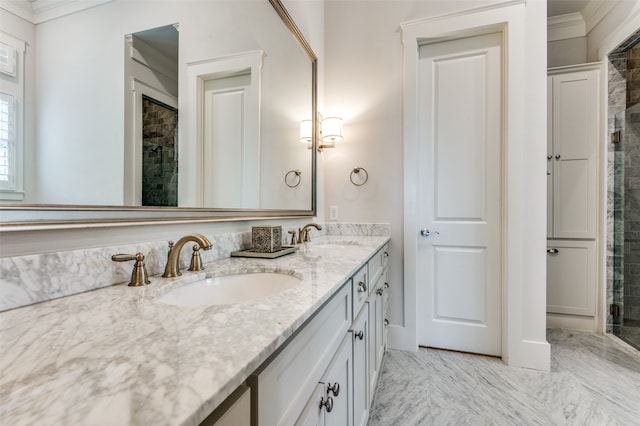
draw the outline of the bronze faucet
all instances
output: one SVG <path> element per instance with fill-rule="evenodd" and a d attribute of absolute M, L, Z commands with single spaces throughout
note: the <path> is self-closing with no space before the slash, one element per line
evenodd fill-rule
<path fill-rule="evenodd" d="M 189 241 L 194 242 L 201 248 L 205 250 L 208 250 L 212 248 L 212 243 L 204 236 L 200 234 L 188 234 L 178 240 L 175 244 L 171 240 L 169 243 L 169 249 L 167 261 L 162 277 L 169 278 L 176 277 L 181 275 L 179 261 L 181 248 Z"/>
<path fill-rule="evenodd" d="M 299 242 L 310 242 L 310 238 L 309 229 L 311 227 L 313 227 L 318 230 L 322 230 L 322 226 L 316 223 L 309 223 L 299 230 Z"/>

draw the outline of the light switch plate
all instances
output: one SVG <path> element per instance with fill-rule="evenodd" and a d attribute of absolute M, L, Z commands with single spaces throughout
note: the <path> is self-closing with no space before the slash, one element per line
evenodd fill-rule
<path fill-rule="evenodd" d="M 329 209 L 329 216 L 330 220 L 338 220 L 338 206 L 330 206 Z"/>

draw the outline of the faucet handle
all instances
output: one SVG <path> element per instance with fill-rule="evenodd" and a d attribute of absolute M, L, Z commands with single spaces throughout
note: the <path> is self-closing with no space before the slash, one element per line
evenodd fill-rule
<path fill-rule="evenodd" d="M 194 244 L 193 249 L 193 251 L 190 264 L 188 271 L 200 271 L 205 269 L 202 263 L 201 257 L 200 254 L 200 247 L 198 244 Z"/>
<path fill-rule="evenodd" d="M 134 255 L 128 254 L 117 254 L 112 256 L 112 261 L 118 262 L 122 262 L 134 260 L 136 261 L 134 265 L 129 286 L 142 286 L 150 284 L 146 267 L 144 263 L 144 257 L 143 253 L 139 252 Z"/>
<path fill-rule="evenodd" d="M 296 236 L 296 232 L 294 228 L 293 230 L 289 230 L 288 233 L 292 235 L 290 244 L 293 245 L 297 245 L 299 241 L 298 240 Z"/>

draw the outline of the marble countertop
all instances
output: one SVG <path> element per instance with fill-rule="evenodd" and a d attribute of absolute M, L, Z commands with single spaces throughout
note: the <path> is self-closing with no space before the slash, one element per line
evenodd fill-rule
<path fill-rule="evenodd" d="M 114 425 L 197 425 L 203 420 L 307 320 L 378 249 L 388 241 L 389 237 L 370 237 L 326 236 L 301 246 L 299 252 L 276 259 L 230 258 L 208 264 L 203 272 L 186 272 L 178 279 L 151 278 L 152 284 L 136 289 L 122 284 L 0 313 L 0 424 L 29 425 L 43 422 L 56 425 L 87 424 Z M 291 289 L 264 299 L 235 304 L 195 308 L 178 307 L 158 302 L 157 297 L 169 288 L 209 276 L 259 271 L 302 275 L 302 283 Z"/>

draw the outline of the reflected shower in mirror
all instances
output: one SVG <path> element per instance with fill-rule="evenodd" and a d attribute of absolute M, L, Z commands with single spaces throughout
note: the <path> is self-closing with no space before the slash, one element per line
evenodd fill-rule
<path fill-rule="evenodd" d="M 134 206 L 178 206 L 178 73 L 179 33 L 177 25 L 168 25 L 131 34 L 125 37 L 125 83 L 129 81 L 131 90 L 125 92 L 125 102 L 133 113 L 125 116 L 125 128 L 133 128 L 132 137 L 125 140 L 125 203 Z"/>

